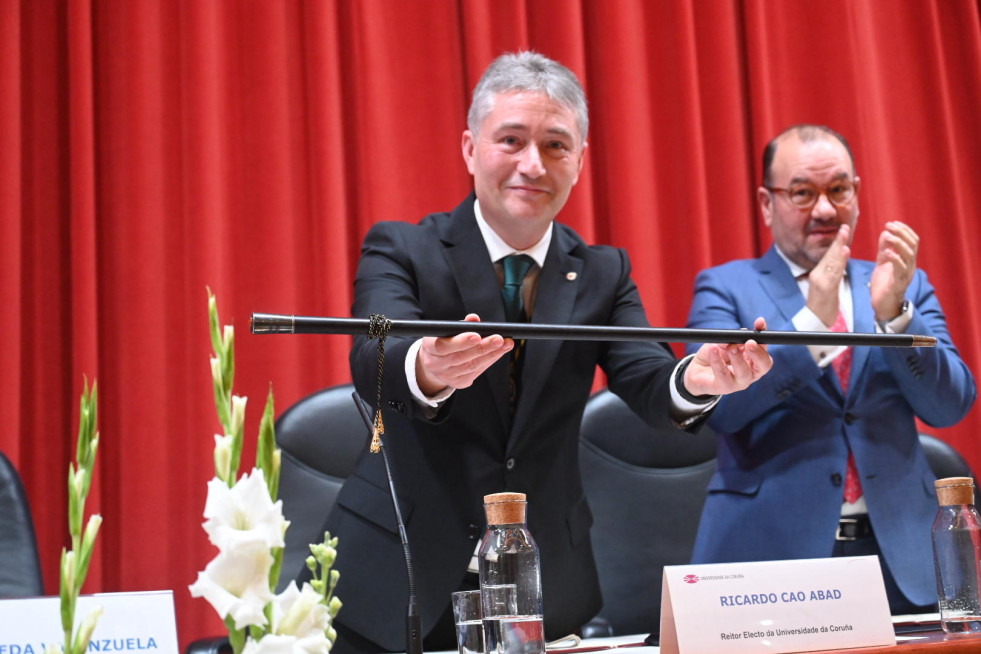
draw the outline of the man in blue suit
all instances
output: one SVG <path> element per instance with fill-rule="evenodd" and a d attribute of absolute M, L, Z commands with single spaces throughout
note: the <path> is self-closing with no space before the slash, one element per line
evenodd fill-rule
<path fill-rule="evenodd" d="M 950 426 L 963 418 L 977 397 L 974 379 L 952 343 L 941 306 L 925 273 L 916 268 L 918 236 L 910 226 L 896 220 L 885 223 L 873 262 L 851 259 L 850 245 L 859 214 L 859 182 L 849 146 L 842 136 L 823 126 L 801 125 L 786 130 L 767 145 L 763 159 L 763 184 L 756 193 L 765 224 L 771 229 L 774 245 L 759 259 L 734 261 L 699 273 L 688 325 L 699 328 L 738 328 L 762 315 L 773 330 L 915 333 L 937 337 L 936 348 L 837 348 L 779 345 L 768 347 L 774 363 L 771 373 L 747 389 L 722 398 L 708 423 L 718 432 L 718 469 L 711 481 L 692 560 L 697 563 L 791 559 L 879 554 L 892 613 L 918 612 L 934 605 L 937 597 L 932 562 L 931 525 L 937 509 L 932 474 L 919 442 L 915 417 L 934 427 Z"/>

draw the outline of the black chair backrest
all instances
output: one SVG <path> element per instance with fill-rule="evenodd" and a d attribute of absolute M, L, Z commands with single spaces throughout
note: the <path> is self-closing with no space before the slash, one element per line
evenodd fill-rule
<path fill-rule="evenodd" d="M 970 477 L 975 478 L 975 493 L 977 494 L 977 481 L 968 463 L 954 447 L 934 436 L 921 433 L 919 439 L 931 469 L 937 478 L 958 477 Z"/>
<path fill-rule="evenodd" d="M 33 597 L 43 595 L 43 584 L 34 527 L 27 497 L 19 475 L 11 462 L 4 454 L 0 452 L 0 598 Z"/>
<path fill-rule="evenodd" d="M 580 432 L 580 455 L 583 481 L 594 519 L 591 535 L 604 603 L 599 616 L 607 621 L 616 635 L 659 632 L 663 566 L 689 563 L 709 480 L 715 469 L 715 437 L 706 426 L 697 435 L 674 430 L 670 433 L 659 433 L 637 417 L 621 399 L 607 389 L 593 395 L 587 403 Z"/>
<path fill-rule="evenodd" d="M 279 589 L 283 588 L 305 568 L 305 560 L 310 555 L 309 544 L 321 542 L 323 525 L 345 480 L 352 472 L 370 437 L 352 396 L 353 384 L 345 384 L 320 390 L 296 402 L 276 420 L 276 441 L 282 452 L 282 463 L 279 496 L 283 501 L 284 517 L 291 522 L 287 533 Z"/>

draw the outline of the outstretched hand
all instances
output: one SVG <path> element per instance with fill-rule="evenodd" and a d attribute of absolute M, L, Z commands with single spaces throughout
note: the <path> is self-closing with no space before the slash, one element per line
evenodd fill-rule
<path fill-rule="evenodd" d="M 466 332 L 450 337 L 424 337 L 416 361 L 416 377 L 421 391 L 428 396 L 434 396 L 447 388 L 460 389 L 469 387 L 478 376 L 514 347 L 514 340 L 497 335 L 482 337 L 474 332 Z M 475 314 L 468 314 L 464 320 L 468 322 L 479 322 L 480 318 Z"/>
<path fill-rule="evenodd" d="M 769 371 L 773 363 L 766 347 L 753 340 L 749 340 L 742 344 L 705 344 L 698 350 L 685 371 L 684 382 L 685 388 L 694 395 L 723 395 L 742 390 L 760 378 Z M 766 321 L 760 316 L 754 323 L 754 330 L 766 330 Z"/>

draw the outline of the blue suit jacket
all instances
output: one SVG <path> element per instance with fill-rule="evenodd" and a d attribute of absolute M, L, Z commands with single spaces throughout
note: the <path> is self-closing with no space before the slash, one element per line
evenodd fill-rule
<path fill-rule="evenodd" d="M 725 562 L 830 557 L 840 511 L 849 445 L 853 450 L 876 539 L 899 588 L 913 604 L 926 605 L 937 601 L 932 559 L 931 526 L 937 510 L 932 474 L 919 443 L 914 416 L 937 428 L 954 424 L 966 414 L 977 396 L 974 379 L 952 343 L 941 306 L 924 272 L 918 270 L 906 293 L 915 310 L 907 332 L 937 337 L 937 348 L 854 348 L 849 391 L 846 397 L 831 367 L 819 368 L 805 346 L 769 345 L 774 364 L 770 372 L 746 390 L 723 398 L 708 422 L 718 432 L 718 469 L 711 481 L 693 555 L 693 562 Z M 794 330 L 791 319 L 806 303 L 787 265 L 773 247 L 760 259 L 734 261 L 699 273 L 688 325 L 700 328 L 750 328 L 758 315 L 766 317 L 770 330 Z M 848 263 L 854 307 L 854 332 L 876 331 L 868 284 L 875 264 L 866 260 Z"/>

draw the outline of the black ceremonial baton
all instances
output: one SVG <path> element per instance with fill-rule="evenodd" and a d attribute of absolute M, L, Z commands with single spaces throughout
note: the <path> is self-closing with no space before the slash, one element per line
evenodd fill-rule
<path fill-rule="evenodd" d="M 390 325 L 388 335 L 415 337 L 447 337 L 465 333 L 476 333 L 482 336 L 499 335 L 516 339 L 535 340 L 644 341 L 688 343 L 744 343 L 750 339 L 762 344 L 899 347 L 934 347 L 937 341 L 936 337 L 904 334 L 776 331 L 772 330 L 680 328 L 569 325 L 526 323 L 414 320 L 393 320 L 388 321 Z M 316 317 L 258 313 L 253 313 L 250 320 L 252 334 L 318 334 L 367 335 L 371 320 L 354 318 Z"/>

